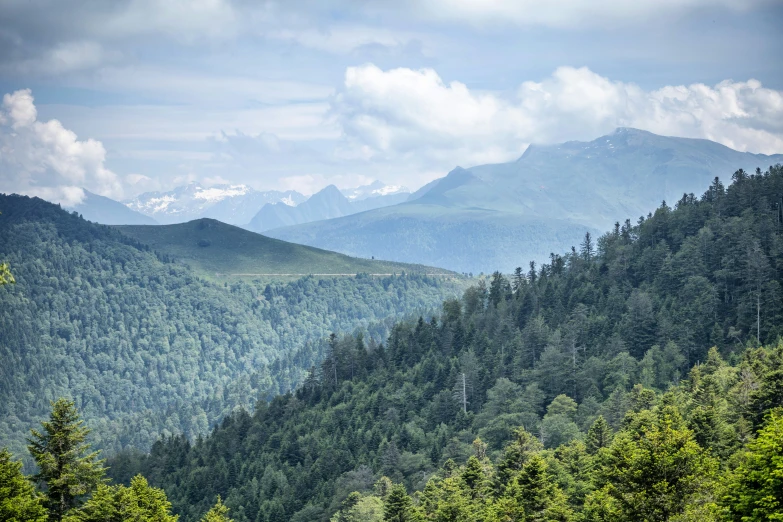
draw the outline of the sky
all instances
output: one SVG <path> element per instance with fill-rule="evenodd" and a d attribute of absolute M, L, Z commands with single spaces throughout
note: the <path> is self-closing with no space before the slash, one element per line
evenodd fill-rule
<path fill-rule="evenodd" d="M 27 193 L 72 206 L 84 198 L 84 189 L 119 200 L 196 181 L 203 184 L 240 183 L 259 189 L 295 189 L 308 195 L 331 183 L 344 189 L 378 180 L 415 189 L 456 167 L 515 160 L 529 144 L 593 139 L 625 125 L 668 135 L 711 139 L 741 151 L 783 153 L 783 0 L 319 0 L 256 1 L 242 0 L 83 0 L 0 0 L 0 192 Z"/>

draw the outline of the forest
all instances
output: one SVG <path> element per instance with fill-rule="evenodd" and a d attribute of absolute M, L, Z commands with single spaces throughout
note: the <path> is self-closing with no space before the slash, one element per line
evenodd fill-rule
<path fill-rule="evenodd" d="M 219 516 L 239 522 L 370 521 L 744 521 L 783 520 L 783 300 L 780 287 L 783 268 L 783 166 L 761 173 L 735 172 L 727 188 L 717 178 L 701 197 L 687 193 L 671 207 L 667 203 L 633 223 L 627 220 L 596 240 L 587 234 L 580 246 L 508 276 L 499 273 L 445 302 L 438 313 L 395 323 L 383 344 L 358 334 L 331 336 L 299 387 L 228 415 L 205 437 L 170 434 L 153 443 L 150 452 L 124 451 L 102 463 L 84 447 L 86 467 L 118 484 L 87 487 L 68 509 L 57 506 L 43 472 L 33 477 L 41 492 L 34 491 L 8 455 L 4 467 L 27 489 L 19 495 L 48 513 L 49 519 L 100 520 L 95 513 L 114 512 L 129 504 L 179 515 L 182 522 Z M 29 452 L 37 462 L 47 462 L 47 431 L 32 435 Z M 278 362 L 276 371 L 288 371 L 304 360 L 296 353 Z M 67 401 L 55 403 L 50 426 L 60 411 L 75 416 Z"/>
<path fill-rule="evenodd" d="M 466 284 L 461 280 L 411 274 L 386 277 L 308 277 L 287 283 L 233 282 L 229 284 L 210 283 L 194 275 L 191 270 L 110 227 L 93 224 L 40 199 L 17 196 L 0 196 L 0 258 L 17 282 L 0 286 L 0 419 L 0 440 L 16 454 L 24 454 L 25 433 L 46 416 L 52 401 L 63 395 L 73 399 L 93 431 L 93 443 L 112 453 L 128 447 L 147 449 L 162 435 L 183 434 L 190 438 L 207 433 L 213 424 L 237 407 L 251 408 L 259 398 L 268 399 L 297 385 L 322 351 L 322 341 L 332 332 L 352 332 L 361 328 L 371 339 L 384 340 L 393 322 L 414 313 L 437 309 L 444 298 L 459 294 Z M 286 366 L 277 371 L 278 360 L 286 360 Z"/>

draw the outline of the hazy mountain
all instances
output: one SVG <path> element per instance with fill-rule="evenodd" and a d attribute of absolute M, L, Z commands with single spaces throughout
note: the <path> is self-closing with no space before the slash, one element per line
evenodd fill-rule
<path fill-rule="evenodd" d="M 296 206 L 307 198 L 296 191 L 258 191 L 245 185 L 220 185 L 204 187 L 196 182 L 165 192 L 149 192 L 124 202 L 128 208 L 154 218 L 161 223 L 169 224 L 185 222 L 202 217 L 209 217 L 232 224 L 246 224 L 265 204 L 281 202 L 286 205 Z"/>
<path fill-rule="evenodd" d="M 309 198 L 309 199 L 295 207 L 279 203 L 265 205 L 253 218 L 247 226 L 248 229 L 258 232 L 263 232 L 271 229 L 350 215 L 360 212 L 396 204 L 407 200 L 409 192 L 389 190 L 388 194 L 375 194 L 370 190 L 354 194 L 354 201 L 350 200 L 335 185 L 329 185 Z M 381 188 L 386 187 L 381 184 Z"/>
<path fill-rule="evenodd" d="M 640 130 L 621 128 L 613 133 L 589 142 L 574 142 L 545 146 L 532 145 L 517 161 L 463 169 L 459 167 L 411 195 L 406 203 L 342 218 L 268 231 L 271 236 L 308 245 L 332 248 L 350 255 L 379 257 L 440 266 L 460 271 L 511 270 L 531 259 L 545 260 L 551 252 L 559 252 L 577 244 L 586 230 L 609 228 L 615 221 L 635 220 L 665 200 L 672 206 L 686 192 L 700 194 L 716 175 L 727 183 L 736 169 L 754 170 L 782 162 L 783 155 L 771 156 L 739 152 L 711 141 L 660 136 Z"/>
<path fill-rule="evenodd" d="M 369 198 L 402 194 L 408 195 L 410 191 L 407 187 L 399 185 L 388 185 L 381 181 L 377 180 L 370 184 L 348 189 L 341 189 L 341 193 L 347 198 L 352 201 L 357 201 Z"/>
<path fill-rule="evenodd" d="M 98 223 L 110 225 L 155 225 L 156 221 L 152 218 L 135 211 L 112 199 L 92 193 L 84 189 L 85 197 L 81 203 L 73 207 L 68 207 L 68 210 L 78 212 L 84 219 Z"/>

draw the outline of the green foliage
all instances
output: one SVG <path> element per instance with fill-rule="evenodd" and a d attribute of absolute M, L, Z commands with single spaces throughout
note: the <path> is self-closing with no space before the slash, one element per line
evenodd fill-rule
<path fill-rule="evenodd" d="M 165 490 L 183 521 L 198 520 L 216 494 L 223 495 L 237 522 L 275 519 L 326 521 L 341 510 L 350 493 L 386 498 L 372 487 L 381 474 L 406 487 L 414 507 L 432 517 L 494 520 L 536 504 L 529 492 L 504 495 L 534 455 L 546 465 L 528 469 L 528 481 L 542 481 L 551 511 L 528 516 L 561 519 L 591 515 L 599 521 L 665 515 L 682 520 L 714 517 L 719 486 L 716 466 L 728 467 L 734 453 L 752 438 L 757 419 L 777 400 L 783 359 L 783 343 L 777 344 L 781 311 L 771 285 L 758 323 L 746 276 L 747 246 L 758 240 L 771 267 L 781 267 L 781 227 L 768 194 L 783 196 L 783 170 L 778 168 L 734 184 L 726 191 L 713 187 L 701 199 L 685 196 L 674 209 L 664 206 L 634 226 L 629 222 L 597 240 L 595 253 L 588 256 L 574 251 L 532 271 L 509 287 L 495 276 L 466 291 L 461 299 L 447 300 L 438 316 L 395 324 L 383 345 L 355 336 L 334 336 L 326 347 L 322 364 L 315 366 L 299 389 L 259 405 L 252 415 L 241 411 L 230 416 L 208 437 L 192 443 L 181 437 L 169 437 L 154 445 L 149 455 L 124 454 L 112 461 L 112 477 L 123 482 L 139 471 Z M 452 393 L 465 374 L 467 405 Z M 628 483 L 617 484 L 606 470 L 614 464 Z M 645 491 L 647 487 L 662 499 L 655 507 Z M 487 445 L 479 452 L 472 444 L 478 435 Z M 769 282 L 779 284 L 782 275 L 777 270 Z M 765 349 L 755 339 L 759 326 Z"/>
<path fill-rule="evenodd" d="M 216 422 L 239 407 L 252 408 L 256 401 L 284 393 L 303 381 L 309 367 L 323 359 L 323 340 L 331 332 L 364 331 L 368 343 L 383 340 L 394 322 L 414 312 L 424 313 L 461 288 L 463 281 L 419 275 L 302 278 L 288 283 L 237 282 L 224 286 L 200 280 L 191 270 L 110 227 L 90 223 L 39 199 L 0 195 L 0 259 L 11 264 L 17 284 L 0 286 L 0 360 L 11 364 L 0 364 L 0 437 L 15 455 L 24 455 L 24 435 L 48 414 L 50 399 L 62 396 L 72 397 L 93 432 L 93 444 L 111 454 L 123 448 L 148 449 L 159 437 L 182 433 L 192 440 L 207 433 Z"/>
<path fill-rule="evenodd" d="M 98 452 L 89 452 L 90 446 L 86 441 L 89 430 L 85 427 L 72 401 L 61 398 L 52 404 L 52 410 L 49 420 L 42 423 L 42 432 L 32 429 L 28 448 L 38 467 L 38 471 L 34 477 L 37 482 L 45 485 L 46 501 L 50 520 L 59 521 L 101 482 L 105 473 L 104 461 L 97 459 Z"/>
<path fill-rule="evenodd" d="M 416 522 L 423 521 L 421 514 L 414 505 L 403 484 L 395 484 L 384 502 L 384 522 Z"/>
<path fill-rule="evenodd" d="M 21 462 L 14 462 L 8 449 L 1 449 L 0 454 L 0 520 L 8 522 L 44 522 L 47 517 L 47 512 L 43 502 L 43 497 L 36 492 L 31 482 L 23 475 Z"/>
<path fill-rule="evenodd" d="M 759 432 L 757 438 L 749 443 L 746 451 L 740 455 L 740 463 L 732 472 L 727 482 L 726 493 L 722 502 L 726 509 L 728 521 L 768 521 L 783 520 L 783 409 L 779 408 L 770 412 L 764 425 Z"/>
<path fill-rule="evenodd" d="M 218 495 L 216 503 L 210 510 L 206 513 L 201 522 L 233 522 L 233 520 L 228 517 L 229 508 L 224 505 L 219 495 Z"/>
<path fill-rule="evenodd" d="M 132 479 L 129 488 L 121 485 L 111 486 L 100 484 L 89 500 L 82 507 L 70 511 L 64 518 L 64 522 L 125 522 L 129 521 L 158 522 L 177 522 L 178 516 L 170 514 L 171 506 L 163 490 L 149 486 L 147 480 L 141 476 L 137 476 Z M 213 520 L 220 521 L 225 519 L 218 518 Z"/>
<path fill-rule="evenodd" d="M 15 283 L 15 280 L 13 276 L 7 263 L 0 263 L 0 286 Z"/>
<path fill-rule="evenodd" d="M 612 436 L 611 429 L 603 416 L 600 414 L 588 431 L 585 440 L 586 448 L 589 453 L 594 455 L 602 448 L 607 447 L 611 441 Z"/>
<path fill-rule="evenodd" d="M 617 520 L 629 521 L 644 520 L 667 520 L 684 512 L 686 507 L 710 501 L 710 495 L 717 468 L 717 461 L 705 453 L 695 440 L 692 431 L 687 428 L 676 407 L 663 403 L 652 411 L 646 410 L 631 416 L 626 421 L 627 427 L 617 434 L 611 444 L 599 453 L 595 475 L 596 486 L 601 490 L 601 499 L 611 506 Z"/>

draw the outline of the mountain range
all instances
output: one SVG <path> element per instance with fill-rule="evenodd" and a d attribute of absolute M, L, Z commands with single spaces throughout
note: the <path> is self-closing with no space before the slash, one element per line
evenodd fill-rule
<path fill-rule="evenodd" d="M 398 187 L 393 187 L 388 191 L 383 191 L 388 187 L 379 182 L 366 188 L 380 185 L 380 189 L 361 190 L 367 187 L 341 191 L 333 185 L 329 185 L 309 198 L 304 202 L 296 206 L 290 206 L 282 203 L 268 204 L 264 205 L 246 227 L 257 232 L 262 232 L 276 228 L 342 217 L 373 209 L 394 205 L 406 201 L 410 195 L 406 190 L 402 190 Z"/>
<path fill-rule="evenodd" d="M 84 197 L 80 203 L 66 209 L 77 212 L 85 219 L 97 223 L 109 225 L 154 225 L 158 222 L 153 218 L 131 209 L 125 205 L 112 199 L 92 193 L 84 189 Z"/>
<path fill-rule="evenodd" d="M 739 152 L 709 140 L 666 137 L 635 129 L 619 128 L 613 133 L 588 142 L 574 141 L 548 146 L 531 145 L 520 158 L 512 162 L 455 169 L 411 195 L 405 203 L 334 219 L 291 226 L 267 231 L 268 235 L 293 242 L 332 249 L 351 255 L 428 264 L 459 271 L 497 270 L 510 271 L 530 260 L 544 261 L 552 253 L 579 244 L 586 231 L 609 228 L 615 221 L 633 220 L 666 202 L 673 204 L 685 193 L 700 193 L 717 175 L 722 177 L 741 168 L 750 171 L 783 162 L 783 155 L 767 155 Z"/>
<path fill-rule="evenodd" d="M 181 223 L 204 217 L 216 219 L 230 224 L 241 225 L 248 223 L 258 210 L 267 203 L 281 202 L 287 205 L 294 206 L 306 200 L 305 196 L 295 191 L 258 191 L 246 185 L 218 185 L 206 187 L 198 183 L 191 183 L 166 192 L 147 192 L 123 203 L 130 209 L 150 217 L 163 224 Z"/>

